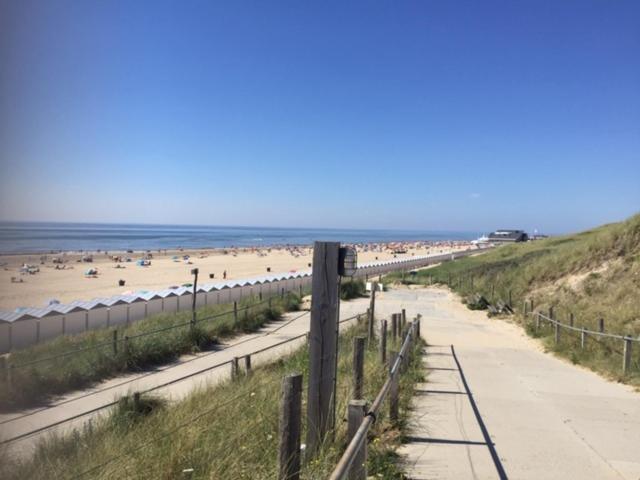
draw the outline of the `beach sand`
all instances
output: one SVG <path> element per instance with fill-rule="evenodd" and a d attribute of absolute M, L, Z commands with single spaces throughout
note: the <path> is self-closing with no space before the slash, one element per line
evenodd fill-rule
<path fill-rule="evenodd" d="M 258 249 L 217 249 L 152 252 L 151 266 L 137 266 L 136 261 L 144 256 L 143 252 L 125 253 L 119 252 L 93 253 L 93 263 L 81 262 L 82 254 L 78 253 L 57 254 L 7 255 L 0 256 L 0 310 L 12 310 L 18 307 L 45 307 L 52 298 L 64 304 L 76 300 L 90 300 L 97 297 L 106 297 L 133 291 L 165 289 L 171 286 L 192 282 L 191 268 L 199 268 L 199 284 L 223 282 L 223 271 L 227 271 L 227 279 L 245 278 L 269 274 L 267 267 L 271 268 L 271 274 L 308 269 L 312 259 L 312 247 L 262 247 Z M 417 243 L 372 244 L 358 247 L 358 263 L 364 263 L 399 258 L 440 253 L 468 248 L 469 242 L 440 242 L 431 244 Z M 25 263 L 38 268 L 39 272 L 32 274 L 19 272 Z M 116 262 L 111 259 L 113 255 L 132 258 L 131 262 Z M 84 272 L 91 268 L 96 268 L 99 275 L 88 279 Z M 64 260 L 62 264 L 53 264 L 55 257 Z M 406 254 L 393 254 L 398 249 L 406 250 Z M 190 255 L 189 263 L 183 260 L 183 255 Z M 125 280 L 125 286 L 117 285 L 120 279 Z M 180 260 L 174 261 L 173 256 L 178 256 Z M 210 274 L 216 275 L 212 280 Z"/>

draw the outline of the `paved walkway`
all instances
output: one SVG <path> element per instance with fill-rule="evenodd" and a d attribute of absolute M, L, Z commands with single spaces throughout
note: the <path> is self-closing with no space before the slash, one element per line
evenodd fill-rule
<path fill-rule="evenodd" d="M 640 479 L 640 394 L 626 386 L 610 382 L 589 371 L 542 352 L 537 342 L 527 337 L 519 327 L 504 321 L 488 319 L 484 313 L 469 311 L 444 290 L 429 289 L 420 291 L 398 290 L 391 293 L 396 301 L 380 303 L 404 305 L 408 316 L 423 314 L 421 333 L 429 344 L 424 357 L 428 372 L 428 382 L 420 386 L 414 401 L 413 426 L 408 443 L 401 448 L 410 479 L 500 479 L 499 469 L 503 467 L 507 477 L 513 479 Z M 493 458 L 488 443 L 493 443 L 497 456 Z M 474 411 L 471 399 L 476 401 L 479 418 Z M 481 422 L 486 427 L 487 437 L 482 433 Z M 466 391 L 463 374 L 471 394 Z"/>
<path fill-rule="evenodd" d="M 0 415 L 0 440 L 11 439 L 44 428 L 42 432 L 28 436 L 7 445 L 9 455 L 29 455 L 38 440 L 51 433 L 62 433 L 80 427 L 96 416 L 104 414 L 110 410 L 101 408 L 122 396 L 173 382 L 153 392 L 172 400 L 183 398 L 197 388 L 219 382 L 230 377 L 231 370 L 229 364 L 216 368 L 211 368 L 216 365 L 277 344 L 307 332 L 309 328 L 309 312 L 292 312 L 284 315 L 283 320 L 271 323 L 258 332 L 237 337 L 219 345 L 213 350 L 193 355 L 185 355 L 175 362 L 145 372 L 120 376 L 100 383 L 92 388 L 68 394 L 53 401 L 46 407 Z M 252 368 L 291 352 L 305 342 L 304 337 L 252 356 Z M 341 303 L 340 319 L 344 319 L 365 311 L 369 304 L 368 297 Z M 52 426 L 58 422 L 64 422 L 57 426 Z"/>

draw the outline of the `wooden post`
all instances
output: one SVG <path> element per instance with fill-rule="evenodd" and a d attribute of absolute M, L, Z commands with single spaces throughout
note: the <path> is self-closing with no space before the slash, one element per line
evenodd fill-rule
<path fill-rule="evenodd" d="M 339 298 L 338 265 L 340 244 L 336 242 L 315 242 L 314 247 L 312 279 L 312 294 L 309 354 L 309 374 L 307 408 L 307 449 L 309 457 L 315 455 L 327 432 L 335 426 L 335 404 Z"/>
<path fill-rule="evenodd" d="M 128 336 L 124 336 L 123 349 L 125 357 L 125 360 L 127 364 L 128 365 L 130 353 L 129 338 Z"/>
<path fill-rule="evenodd" d="M 195 268 L 191 271 L 194 275 L 194 279 L 192 297 L 192 317 L 191 328 L 194 328 L 196 323 L 196 300 L 197 288 L 198 272 L 198 268 Z"/>
<path fill-rule="evenodd" d="M 415 320 L 416 324 L 416 338 L 419 339 L 421 335 L 420 331 L 421 321 L 421 316 L 422 315 L 418 314 Z"/>
<path fill-rule="evenodd" d="M 358 400 L 362 399 L 363 391 L 364 362 L 365 344 L 365 337 L 355 337 L 353 340 L 353 399 Z"/>
<path fill-rule="evenodd" d="M 559 322 L 556 322 L 554 325 L 555 333 L 554 338 L 555 336 L 555 344 L 558 344 L 560 339 L 560 327 Z"/>
<path fill-rule="evenodd" d="M 548 312 L 548 317 L 553 320 L 554 318 L 554 307 L 552 306 L 550 306 Z"/>
<path fill-rule="evenodd" d="M 599 321 L 599 331 L 600 333 L 604 333 L 605 329 L 604 324 L 604 318 L 600 318 Z"/>
<path fill-rule="evenodd" d="M 5 376 L 5 380 L 7 391 L 11 391 L 11 368 L 9 363 L 9 359 L 8 355 L 0 356 L 0 366 L 2 370 L 3 375 Z"/>
<path fill-rule="evenodd" d="M 387 333 L 387 320 L 382 320 L 381 326 L 380 339 L 380 357 L 381 363 L 383 366 L 386 362 L 386 355 Z"/>
<path fill-rule="evenodd" d="M 117 355 L 118 353 L 118 332 L 116 328 L 113 332 L 113 351 L 114 355 Z"/>
<path fill-rule="evenodd" d="M 369 311 L 368 328 L 368 334 L 369 342 L 372 342 L 374 337 L 374 332 L 375 310 L 375 299 L 377 287 L 377 283 L 372 281 L 371 291 L 371 295 Z"/>
<path fill-rule="evenodd" d="M 406 310 L 403 308 L 401 311 L 401 332 L 402 330 L 403 332 L 406 325 Z"/>
<path fill-rule="evenodd" d="M 584 349 L 586 345 L 587 334 L 585 329 L 586 328 L 582 327 L 581 332 L 581 349 Z"/>
<path fill-rule="evenodd" d="M 392 342 L 394 343 L 396 342 L 397 334 L 397 321 L 398 319 L 397 314 L 392 314 L 392 319 L 391 317 L 392 324 L 391 328 L 392 338 Z"/>
<path fill-rule="evenodd" d="M 533 297 L 530 301 L 530 311 L 533 312 L 534 310 L 534 302 Z"/>
<path fill-rule="evenodd" d="M 239 357 L 235 357 L 232 359 L 231 366 L 231 379 L 234 380 L 239 376 Z"/>
<path fill-rule="evenodd" d="M 246 375 L 249 375 L 251 372 L 251 356 L 252 355 L 248 354 L 244 356 L 245 362 L 245 371 Z"/>
<path fill-rule="evenodd" d="M 133 399 L 134 407 L 134 411 L 138 413 L 141 411 L 140 398 L 140 392 L 134 392 Z"/>
<path fill-rule="evenodd" d="M 234 301 L 233 304 L 233 310 L 234 320 L 234 324 L 237 324 L 238 322 L 238 312 L 237 301 Z"/>
<path fill-rule="evenodd" d="M 392 380 L 390 389 L 389 394 L 389 411 L 390 419 L 392 423 L 397 423 L 399 416 L 399 384 L 398 382 L 399 372 L 396 373 Z M 398 354 L 396 351 L 390 351 L 390 356 L 389 368 L 390 373 L 396 361 Z"/>
<path fill-rule="evenodd" d="M 624 337 L 623 362 L 623 374 L 628 373 L 631 363 L 632 345 L 632 341 L 631 337 Z"/>
<path fill-rule="evenodd" d="M 349 402 L 348 409 L 348 441 L 352 440 L 360 426 L 367 412 L 367 405 L 364 400 L 354 399 Z M 366 466 L 367 458 L 367 444 L 366 440 L 362 442 L 362 446 L 355 455 L 348 476 L 348 480 L 366 480 L 367 476 L 367 470 Z"/>
<path fill-rule="evenodd" d="M 525 316 L 526 318 L 527 312 L 527 301 L 526 298 L 523 302 L 523 316 Z"/>
<path fill-rule="evenodd" d="M 574 314 L 571 312 L 569 315 L 569 323 L 572 328 L 574 325 Z"/>
<path fill-rule="evenodd" d="M 300 447 L 301 425 L 302 391 L 303 376 L 300 374 L 287 375 L 283 380 L 282 386 L 279 429 L 279 439 L 278 462 L 279 467 L 278 476 L 278 480 L 298 480 L 300 471 Z"/>

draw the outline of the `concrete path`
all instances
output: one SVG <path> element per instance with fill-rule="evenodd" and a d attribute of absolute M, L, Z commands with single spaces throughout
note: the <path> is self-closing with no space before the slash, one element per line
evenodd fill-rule
<path fill-rule="evenodd" d="M 6 445 L 9 455 L 28 455 L 40 439 L 53 433 L 62 433 L 81 427 L 91 419 L 109 412 L 108 408 L 102 408 L 116 399 L 136 391 L 141 391 L 167 384 L 153 392 L 173 401 L 182 398 L 198 388 L 219 382 L 230 377 L 231 369 L 228 363 L 216 368 L 217 365 L 277 344 L 307 332 L 309 328 L 309 312 L 292 312 L 284 315 L 283 320 L 272 323 L 256 333 L 239 336 L 217 346 L 215 350 L 204 352 L 194 355 L 185 355 L 175 362 L 144 372 L 117 377 L 100 383 L 93 388 L 71 393 L 55 400 L 46 407 L 0 415 L 0 441 L 15 438 L 40 429 L 44 430 Z M 290 352 L 302 345 L 305 341 L 304 337 L 252 356 L 252 368 Z M 359 313 L 364 313 L 369 305 L 367 297 L 341 303 L 340 318 L 344 319 Z"/>
<path fill-rule="evenodd" d="M 484 313 L 469 311 L 448 292 L 436 289 L 420 290 L 397 290 L 386 294 L 387 301 L 379 302 L 383 309 L 405 307 L 410 318 L 420 312 L 423 316 L 421 333 L 429 344 L 424 359 L 429 372 L 427 384 L 421 385 L 415 398 L 409 442 L 400 449 L 411 479 L 500 479 L 498 471 L 500 464 L 510 479 L 640 479 L 640 394 L 626 386 L 610 382 L 589 371 L 542 352 L 538 343 L 525 335 L 521 328 L 502 320 L 488 319 Z M 495 461 L 478 420 L 483 422 L 497 454 Z M 471 399 L 475 399 L 480 417 L 473 412 Z M 466 378 L 471 396 L 467 393 L 462 375 Z"/>

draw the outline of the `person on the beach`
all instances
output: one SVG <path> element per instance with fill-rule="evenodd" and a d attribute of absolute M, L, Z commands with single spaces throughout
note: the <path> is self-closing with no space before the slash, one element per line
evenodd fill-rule
<path fill-rule="evenodd" d="M 223 272 L 223 279 L 226 279 L 227 277 L 227 272 L 225 269 Z"/>

